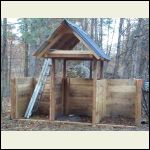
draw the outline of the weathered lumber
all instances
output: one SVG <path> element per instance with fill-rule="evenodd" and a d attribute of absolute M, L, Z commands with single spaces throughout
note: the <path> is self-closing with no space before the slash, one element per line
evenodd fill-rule
<path fill-rule="evenodd" d="M 49 117 L 50 121 L 56 120 L 55 119 L 55 59 L 52 59 L 52 65 L 51 80 L 51 89 L 50 94 L 51 92 L 50 97 L 51 95 L 50 100 L 50 108 L 49 112 L 50 110 Z"/>
<path fill-rule="evenodd" d="M 92 109 L 92 125 L 94 126 L 96 123 L 96 89 L 97 75 L 98 65 L 97 64 L 97 60 L 94 59 L 93 64 L 93 100 L 92 104 L 93 102 Z"/>
<path fill-rule="evenodd" d="M 138 79 L 137 81 L 136 79 L 136 92 L 135 107 L 135 122 L 136 126 L 140 126 L 141 124 L 141 104 L 142 92 L 142 88 L 143 80 Z"/>
<path fill-rule="evenodd" d="M 66 61 L 64 58 L 63 63 L 62 68 L 63 66 L 62 71 L 62 104 L 63 110 L 63 114 L 65 114 L 66 104 L 66 95 L 65 97 L 66 93 L 65 91 L 66 89 L 66 84 L 65 86 L 66 82 Z"/>
<path fill-rule="evenodd" d="M 56 58 L 80 58 L 85 59 L 86 58 L 90 59 L 94 58 L 92 53 L 90 51 L 72 50 L 73 51 L 67 50 L 52 50 L 50 51 L 51 50 L 47 51 L 45 55 L 47 56 L 45 57 Z"/>

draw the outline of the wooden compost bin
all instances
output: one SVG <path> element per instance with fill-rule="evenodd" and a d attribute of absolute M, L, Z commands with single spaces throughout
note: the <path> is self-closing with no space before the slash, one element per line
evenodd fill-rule
<path fill-rule="evenodd" d="M 111 79 L 105 80 L 107 79 L 103 79 L 101 80 L 97 80 L 96 91 L 96 122 L 99 123 L 104 118 L 109 116 L 110 117 L 115 117 L 119 116 L 124 117 L 131 118 L 135 120 L 135 125 L 140 126 L 141 122 L 141 94 L 142 80 L 124 79 Z"/>
<path fill-rule="evenodd" d="M 53 111 L 55 111 L 55 119 L 60 116 L 65 114 L 87 115 L 91 117 L 95 117 L 96 124 L 100 124 L 102 119 L 106 117 L 116 117 L 118 116 L 135 119 L 135 125 L 139 126 L 141 121 L 141 92 L 142 80 L 120 79 L 104 79 L 96 81 L 96 88 L 93 85 L 93 80 L 91 79 L 66 78 L 65 83 L 65 93 L 63 93 L 62 90 L 63 89 L 62 82 L 65 82 L 61 78 L 57 78 L 55 85 L 55 106 Z M 33 78 L 17 78 L 12 80 L 11 101 L 11 118 L 23 118 L 28 104 L 36 84 L 37 79 Z M 46 85 L 43 92 L 49 94 L 49 96 L 46 94 L 46 98 L 41 98 L 39 105 L 38 115 L 40 113 L 45 115 L 49 115 L 50 109 L 50 91 L 48 84 L 51 84 L 49 79 Z M 96 102 L 93 102 L 93 89 L 97 88 L 96 89 Z M 63 102 L 64 95 L 65 94 L 65 99 Z"/>

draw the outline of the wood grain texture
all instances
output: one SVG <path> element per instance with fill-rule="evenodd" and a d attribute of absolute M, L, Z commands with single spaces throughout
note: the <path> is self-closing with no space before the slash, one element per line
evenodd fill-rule
<path fill-rule="evenodd" d="M 51 72 L 52 70 L 51 75 L 51 94 L 50 101 L 50 105 L 49 112 L 50 110 L 49 117 L 50 121 L 56 120 L 55 119 L 55 59 L 52 59 L 52 68 Z"/>
<path fill-rule="evenodd" d="M 96 108 L 96 89 L 97 77 L 97 73 L 98 69 L 97 60 L 94 60 L 93 63 L 93 96 L 92 105 L 93 103 L 92 108 L 92 125 L 95 126 L 96 122 L 96 115 L 97 117 Z"/>
<path fill-rule="evenodd" d="M 135 122 L 136 126 L 140 126 L 141 124 L 141 105 L 142 101 L 141 103 L 142 95 L 142 88 L 143 80 L 139 80 L 141 79 L 137 80 L 136 81 L 136 92 L 135 107 Z"/>
<path fill-rule="evenodd" d="M 92 80 L 88 79 L 83 79 L 71 78 L 67 78 L 67 82 L 66 87 L 67 85 L 66 93 L 67 91 L 66 96 L 67 99 L 66 104 L 67 114 L 73 114 L 82 115 L 86 115 L 91 116 L 92 114 L 92 99 L 93 93 Z"/>

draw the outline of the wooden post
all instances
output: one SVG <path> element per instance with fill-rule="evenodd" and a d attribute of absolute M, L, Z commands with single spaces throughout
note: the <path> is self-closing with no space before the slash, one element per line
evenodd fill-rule
<path fill-rule="evenodd" d="M 104 62 L 102 60 L 100 63 L 100 79 L 103 79 L 104 75 L 103 69 L 104 67 Z"/>
<path fill-rule="evenodd" d="M 16 119 L 16 102 L 17 95 L 16 91 L 17 93 L 16 83 L 16 79 L 15 78 L 11 80 L 11 119 Z"/>
<path fill-rule="evenodd" d="M 94 59 L 93 63 L 94 61 L 93 68 L 93 101 L 92 114 L 92 125 L 95 126 L 96 122 L 96 89 L 97 75 L 97 60 Z"/>
<path fill-rule="evenodd" d="M 137 80 L 136 81 L 136 91 L 135 106 L 135 125 L 139 127 L 141 124 L 141 101 L 142 95 L 142 91 L 141 87 L 142 89 L 143 80 L 139 79 Z"/>
<path fill-rule="evenodd" d="M 98 66 L 97 79 L 99 80 L 103 78 L 103 61 L 99 60 L 101 61 L 98 61 Z"/>
<path fill-rule="evenodd" d="M 92 61 L 90 61 L 90 77 L 88 78 L 92 79 Z"/>
<path fill-rule="evenodd" d="M 52 59 L 52 65 L 51 80 L 51 89 L 50 93 L 51 91 L 50 97 L 51 95 L 50 100 L 50 111 L 49 109 L 50 112 L 49 117 L 50 121 L 54 121 L 55 119 L 55 59 Z"/>
<path fill-rule="evenodd" d="M 65 87 L 66 81 L 66 61 L 64 58 L 63 63 L 63 64 L 62 68 L 63 66 L 62 71 L 62 105 L 63 109 L 61 110 L 63 110 L 63 114 L 65 114 L 66 108 L 66 98 L 65 94 L 66 96 L 65 90 L 66 92 L 66 85 Z"/>

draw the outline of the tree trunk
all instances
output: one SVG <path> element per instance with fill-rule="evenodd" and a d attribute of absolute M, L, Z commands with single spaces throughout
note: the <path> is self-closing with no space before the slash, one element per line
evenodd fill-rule
<path fill-rule="evenodd" d="M 137 40 L 136 45 L 136 50 L 135 54 L 134 58 L 135 56 L 134 69 L 134 77 L 136 78 L 140 78 L 140 68 L 141 54 L 142 54 L 141 51 L 141 45 L 142 47 L 141 43 L 142 45 L 141 40 L 141 33 L 142 35 L 141 31 L 141 27 L 142 19 L 140 19 L 138 20 L 137 33 L 137 37 L 136 35 Z"/>
<path fill-rule="evenodd" d="M 98 42 L 98 38 L 97 27 L 97 18 L 95 18 L 95 42 L 97 43 Z"/>
<path fill-rule="evenodd" d="M 112 45 L 114 36 L 116 25 L 116 19 L 115 21 L 113 31 L 110 44 L 108 54 L 106 54 L 110 56 Z"/>
<path fill-rule="evenodd" d="M 114 70 L 113 77 L 113 78 L 117 78 L 118 76 L 119 65 L 120 59 L 119 61 L 120 54 L 120 50 L 121 38 L 122 28 L 124 20 L 123 18 L 120 19 L 119 28 L 119 33 L 118 38 L 117 51 L 116 57 Z"/>
<path fill-rule="evenodd" d="M 8 92 L 7 94 L 8 90 L 7 92 L 8 86 L 8 63 L 7 48 L 7 18 L 4 18 L 3 21 L 3 25 L 2 29 L 3 31 L 2 42 L 1 57 L 1 74 L 2 76 L 1 81 L 2 81 L 1 83 L 2 93 L 1 97 L 7 96 Z"/>
<path fill-rule="evenodd" d="M 29 52 L 29 47 L 28 43 L 26 39 L 23 39 L 24 43 L 25 53 L 25 59 L 24 72 L 24 76 L 27 77 L 28 75 L 28 65 L 29 57 L 28 50 Z M 28 31 L 28 27 L 27 20 L 25 17 L 24 22 L 24 30 L 26 34 Z"/>
<path fill-rule="evenodd" d="M 100 18 L 100 48 L 103 49 L 103 20 L 104 19 Z"/>
<path fill-rule="evenodd" d="M 107 53 L 108 55 L 109 47 L 109 36 L 110 24 L 110 20 L 108 23 L 107 31 L 108 35 L 107 40 Z"/>
<path fill-rule="evenodd" d="M 129 59 L 128 61 L 130 53 L 129 50 L 129 45 L 130 31 L 131 26 L 130 21 L 130 19 L 127 19 L 127 24 L 126 37 L 125 48 L 125 52 L 124 61 L 122 62 L 124 62 L 123 77 L 123 78 L 127 79 L 125 78 L 129 78 Z"/>

